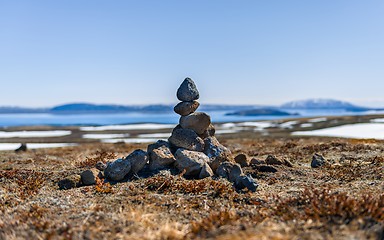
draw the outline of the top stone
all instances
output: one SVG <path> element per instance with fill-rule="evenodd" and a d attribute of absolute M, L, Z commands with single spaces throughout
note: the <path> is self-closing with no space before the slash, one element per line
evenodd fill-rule
<path fill-rule="evenodd" d="M 188 78 L 186 78 L 180 86 L 177 91 L 177 98 L 181 101 L 191 101 L 199 99 L 199 93 L 197 89 L 195 84 L 192 79 Z"/>

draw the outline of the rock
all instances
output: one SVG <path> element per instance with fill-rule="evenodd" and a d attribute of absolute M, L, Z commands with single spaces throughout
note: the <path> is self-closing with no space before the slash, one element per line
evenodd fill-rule
<path fill-rule="evenodd" d="M 124 179 L 126 175 L 130 172 L 131 168 L 131 162 L 124 159 L 118 159 L 113 162 L 108 163 L 106 168 L 104 171 L 105 177 L 108 179 L 115 181 L 120 181 Z"/>
<path fill-rule="evenodd" d="M 130 162 L 131 170 L 130 170 L 132 174 L 136 174 L 137 173 L 142 169 L 143 169 L 145 165 L 148 161 L 148 153 L 140 149 L 138 149 L 134 151 L 125 158 L 125 161 L 129 161 Z"/>
<path fill-rule="evenodd" d="M 174 107 L 174 111 L 178 114 L 182 116 L 185 116 L 195 112 L 199 106 L 200 105 L 198 101 L 194 100 L 194 101 L 185 102 L 181 102 L 179 103 Z"/>
<path fill-rule="evenodd" d="M 173 164 L 176 160 L 169 147 L 169 144 L 165 144 L 167 145 L 163 145 L 156 147 L 158 148 L 153 149 L 148 153 L 150 157 L 149 158 L 149 168 L 151 171 L 163 169 L 172 164 Z"/>
<path fill-rule="evenodd" d="M 237 155 L 234 159 L 236 163 L 240 164 L 241 167 L 245 167 L 249 166 L 249 160 L 246 154 L 241 154 Z"/>
<path fill-rule="evenodd" d="M 246 188 L 253 192 L 255 192 L 258 186 L 257 182 L 250 176 L 242 175 L 238 177 L 235 182 L 235 187 L 238 189 L 242 189 Z"/>
<path fill-rule="evenodd" d="M 201 152 L 191 151 L 184 149 L 181 149 L 181 148 L 176 151 L 175 155 L 176 161 L 175 165 L 176 167 L 179 171 L 185 171 L 184 175 L 189 176 L 199 176 L 200 172 L 203 167 L 209 160 L 209 159 L 205 154 Z"/>
<path fill-rule="evenodd" d="M 94 168 L 83 171 L 80 175 L 81 177 L 81 181 L 83 185 L 87 186 L 96 184 L 96 178 L 99 177 L 99 170 L 95 168 Z"/>
<path fill-rule="evenodd" d="M 284 163 L 284 162 L 278 159 L 274 156 L 270 155 L 268 155 L 265 161 L 267 164 L 272 165 L 283 165 Z"/>
<path fill-rule="evenodd" d="M 250 165 L 257 165 L 266 164 L 266 161 L 265 160 L 261 160 L 254 158 L 252 158 L 250 162 Z"/>
<path fill-rule="evenodd" d="M 207 138 L 208 137 L 214 137 L 215 135 L 215 128 L 213 124 L 210 124 L 207 129 L 208 130 L 205 130 L 202 134 L 198 134 L 200 138 L 201 137 L 203 139 Z"/>
<path fill-rule="evenodd" d="M 24 151 L 24 152 L 28 150 L 27 145 L 28 144 L 22 143 L 16 150 L 15 148 L 15 152 L 19 152 Z"/>
<path fill-rule="evenodd" d="M 188 78 L 186 78 L 182 83 L 178 89 L 177 92 L 177 98 L 181 101 L 190 101 L 197 100 L 199 97 L 199 93 L 197 89 L 195 84 L 192 79 Z"/>
<path fill-rule="evenodd" d="M 75 175 L 71 175 L 62 180 L 59 181 L 58 184 L 60 190 L 65 190 L 81 186 L 81 176 L 77 174 L 73 174 Z"/>
<path fill-rule="evenodd" d="M 237 178 L 243 174 L 242 170 L 239 164 L 237 164 L 229 162 L 224 162 L 220 164 L 216 171 L 216 174 L 221 177 L 225 178 L 232 182 L 235 182 Z"/>
<path fill-rule="evenodd" d="M 212 170 L 208 164 L 209 163 L 205 163 L 201 170 L 199 175 L 199 179 L 203 179 L 204 178 L 213 176 L 214 174 Z"/>
<path fill-rule="evenodd" d="M 231 162 L 233 160 L 232 157 L 231 151 L 219 143 L 219 141 L 214 137 L 209 137 L 205 139 L 204 143 L 205 145 L 204 152 L 209 158 L 210 159 L 209 164 L 212 170 L 215 172 L 220 164 L 227 161 Z"/>
<path fill-rule="evenodd" d="M 104 171 L 107 166 L 106 164 L 101 161 L 98 161 L 95 166 L 97 170 L 98 169 L 100 171 Z"/>
<path fill-rule="evenodd" d="M 320 167 L 324 165 L 325 165 L 326 161 L 322 155 L 316 153 L 316 154 L 313 155 L 311 163 L 311 167 L 314 168 Z"/>
<path fill-rule="evenodd" d="M 179 126 L 177 126 L 173 131 L 171 136 L 168 140 L 170 143 L 178 147 L 188 149 L 186 150 L 196 151 L 200 152 L 204 150 L 204 142 L 193 130 L 189 129 L 184 129 Z"/>
<path fill-rule="evenodd" d="M 198 134 L 203 134 L 208 128 L 211 123 L 211 119 L 209 115 L 203 112 L 196 112 L 194 113 L 186 116 L 182 116 L 180 119 L 179 123 L 182 128 L 187 129 L 191 129 L 194 131 Z"/>
<path fill-rule="evenodd" d="M 164 146 L 168 148 L 170 148 L 170 146 L 169 142 L 162 140 L 158 140 L 158 141 L 154 143 L 147 146 L 147 151 L 149 156 L 150 154 L 153 150 L 154 149 L 158 148 L 162 146 Z"/>

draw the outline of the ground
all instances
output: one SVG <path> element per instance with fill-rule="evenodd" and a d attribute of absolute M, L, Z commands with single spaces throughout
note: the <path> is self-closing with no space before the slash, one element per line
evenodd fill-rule
<path fill-rule="evenodd" d="M 251 158 L 264 159 L 269 155 L 291 162 L 293 166 L 273 165 L 277 172 L 264 172 L 256 165 L 242 169 L 245 173 L 250 174 L 257 180 L 259 186 L 256 192 L 237 192 L 228 181 L 221 179 L 188 180 L 179 175 L 164 171 L 154 175 L 114 184 L 100 182 L 95 186 L 86 186 L 59 191 L 58 182 L 68 176 L 79 173 L 100 161 L 113 160 L 127 155 L 135 149 L 146 149 L 146 144 L 105 144 L 93 142 L 83 143 L 78 146 L 64 148 L 31 150 L 24 152 L 0 151 L 0 239 L 207 239 L 384 239 L 384 141 L 368 139 L 351 139 L 316 137 L 301 137 L 288 135 L 290 130 L 272 129 L 268 135 L 248 132 L 221 135 L 218 139 L 236 155 L 243 152 Z M 315 153 L 323 155 L 328 165 L 318 168 L 310 168 L 310 162 Z M 340 121 L 361 122 L 361 117 L 349 118 L 344 116 Z"/>

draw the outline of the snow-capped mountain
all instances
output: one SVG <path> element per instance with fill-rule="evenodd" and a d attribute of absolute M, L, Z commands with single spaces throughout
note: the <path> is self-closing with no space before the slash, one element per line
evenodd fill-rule
<path fill-rule="evenodd" d="M 280 108 L 285 109 L 343 109 L 351 111 L 363 111 L 368 110 L 368 108 L 357 106 L 347 102 L 331 99 L 308 99 L 306 100 L 292 101 L 284 104 L 280 106 Z"/>

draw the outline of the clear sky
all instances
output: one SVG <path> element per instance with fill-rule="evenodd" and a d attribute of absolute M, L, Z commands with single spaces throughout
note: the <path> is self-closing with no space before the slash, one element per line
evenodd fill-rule
<path fill-rule="evenodd" d="M 333 98 L 367 106 L 384 106 L 384 0 L 227 0 L 104 0 L 26 1 L 12 0 L 0 0 L 0 106 L 50 106 L 71 102 L 113 103 L 122 104 L 176 103 L 176 90 L 184 78 L 188 76 L 195 80 L 200 92 L 202 103 L 261 104 L 277 105 L 287 101 L 311 98 Z"/>

